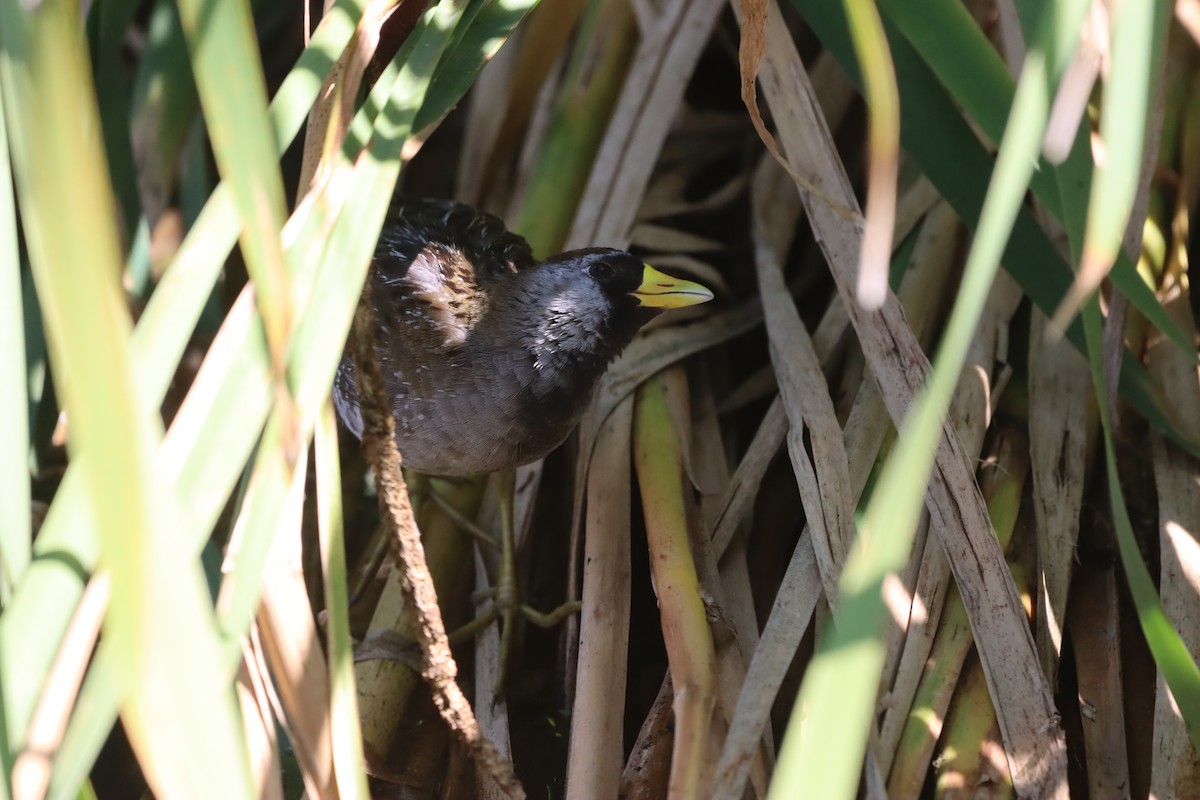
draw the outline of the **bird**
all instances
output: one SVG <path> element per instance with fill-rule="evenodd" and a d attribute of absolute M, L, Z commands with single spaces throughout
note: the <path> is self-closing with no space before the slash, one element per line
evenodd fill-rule
<path fill-rule="evenodd" d="M 391 399 L 397 448 L 406 467 L 429 475 L 455 477 L 507 470 L 540 459 L 562 444 L 576 426 L 608 364 L 632 341 L 643 325 L 665 310 L 711 301 L 713 293 L 701 284 L 664 274 L 628 252 L 605 247 L 575 250 L 538 261 L 524 238 L 507 230 L 501 218 L 449 200 L 399 198 L 390 204 L 369 270 L 375 349 L 384 386 Z M 359 439 L 363 429 L 353 357 L 342 358 L 334 382 L 335 406 L 345 426 Z"/>

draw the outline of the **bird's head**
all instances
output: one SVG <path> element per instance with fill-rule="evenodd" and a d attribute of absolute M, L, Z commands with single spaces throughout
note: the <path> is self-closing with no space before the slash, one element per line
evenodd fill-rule
<path fill-rule="evenodd" d="M 539 271 L 555 276 L 553 282 L 562 288 L 559 299 L 579 310 L 585 308 L 601 310 L 605 318 L 601 327 L 610 329 L 627 341 L 644 324 L 664 310 L 700 304 L 712 299 L 712 292 L 700 284 L 664 274 L 630 253 L 609 248 L 593 248 L 568 252 L 547 260 Z M 585 311 L 579 314 L 585 318 L 591 315 Z"/>
<path fill-rule="evenodd" d="M 644 314 L 654 314 L 667 309 L 686 307 L 706 302 L 714 297 L 712 292 L 698 283 L 666 275 L 627 252 L 609 249 L 591 249 L 565 254 L 559 258 L 569 261 L 588 276 L 608 299 L 615 310 L 639 310 Z"/>
<path fill-rule="evenodd" d="M 598 248 L 573 251 L 548 259 L 537 268 L 522 274 L 525 303 L 538 306 L 527 334 L 532 350 L 546 356 L 542 363 L 556 361 L 562 369 L 570 369 L 568 362 L 585 369 L 599 369 L 624 349 L 643 325 L 663 310 L 694 305 L 713 299 L 712 292 L 700 284 L 666 275 L 627 252 Z"/>

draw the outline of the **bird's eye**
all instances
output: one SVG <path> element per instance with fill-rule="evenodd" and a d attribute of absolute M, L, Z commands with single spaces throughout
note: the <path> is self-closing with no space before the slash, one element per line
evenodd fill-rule
<path fill-rule="evenodd" d="M 592 277 L 598 282 L 605 283 L 612 279 L 614 275 L 613 267 L 607 262 L 602 261 L 594 263 L 589 270 Z"/>

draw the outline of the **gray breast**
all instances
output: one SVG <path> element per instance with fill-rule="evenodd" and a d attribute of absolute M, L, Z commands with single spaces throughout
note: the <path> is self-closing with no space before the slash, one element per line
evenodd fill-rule
<path fill-rule="evenodd" d="M 392 395 L 397 444 L 405 466 L 428 474 L 458 476 L 484 473 L 521 465 L 541 458 L 561 444 L 577 423 L 588 398 L 589 386 L 576 388 L 571 397 L 548 395 L 538 381 L 538 374 L 528 355 L 477 353 L 469 360 L 448 360 L 438 372 L 453 378 L 437 386 L 431 379 L 430 369 L 418 367 L 410 374 L 390 373 L 384 380 Z M 335 385 L 335 402 L 340 416 L 354 435 L 361 437 L 362 423 L 352 365 L 347 358 L 341 365 Z"/>

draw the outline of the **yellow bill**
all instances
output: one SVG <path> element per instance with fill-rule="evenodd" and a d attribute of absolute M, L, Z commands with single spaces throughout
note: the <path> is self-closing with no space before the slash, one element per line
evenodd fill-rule
<path fill-rule="evenodd" d="M 648 264 L 644 264 L 643 279 L 637 289 L 631 293 L 643 306 L 668 309 L 685 307 L 700 304 L 713 299 L 714 295 L 709 289 L 697 283 L 669 276 L 655 269 Z"/>

